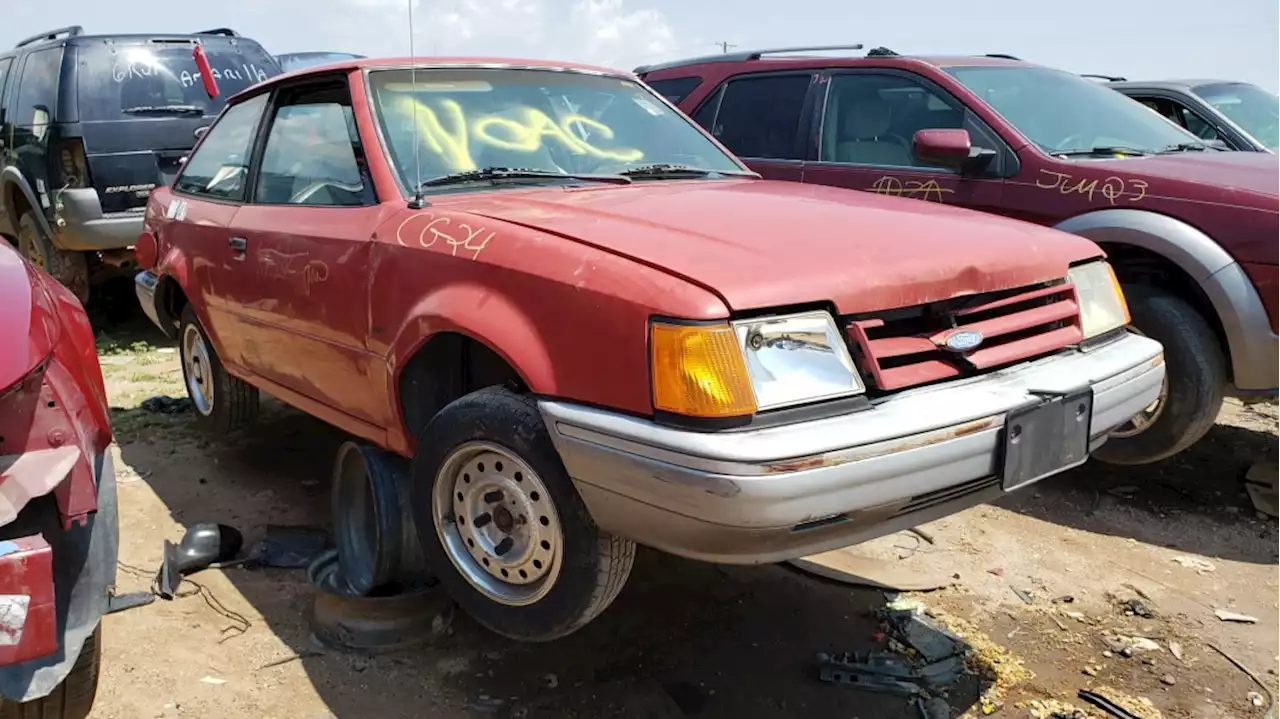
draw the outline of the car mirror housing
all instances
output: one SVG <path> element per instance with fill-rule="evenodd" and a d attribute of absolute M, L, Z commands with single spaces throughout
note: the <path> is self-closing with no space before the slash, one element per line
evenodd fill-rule
<path fill-rule="evenodd" d="M 915 159 L 926 164 L 956 169 L 966 174 L 978 172 L 988 166 L 996 154 L 994 150 L 973 146 L 968 131 L 964 129 L 924 129 L 916 132 L 913 137 L 912 146 L 912 153 Z"/>

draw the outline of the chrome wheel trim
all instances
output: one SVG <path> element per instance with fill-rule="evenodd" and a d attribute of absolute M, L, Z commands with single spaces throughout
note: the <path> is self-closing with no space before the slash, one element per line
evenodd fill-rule
<path fill-rule="evenodd" d="M 1112 431 L 1109 436 L 1116 438 L 1128 438 L 1138 435 L 1150 428 L 1161 416 L 1166 404 L 1169 387 L 1169 377 L 1166 369 L 1158 397 L 1150 404 L 1135 416 Z M 1129 325 L 1125 329 L 1135 334 L 1146 336 L 1133 325 Z"/>
<path fill-rule="evenodd" d="M 184 366 L 188 394 L 197 412 L 204 416 L 208 416 L 212 413 L 214 405 L 214 387 L 208 349 L 205 341 L 198 327 L 189 323 L 184 330 L 182 340 L 182 359 Z"/>
<path fill-rule="evenodd" d="M 472 586 L 494 602 L 509 606 L 527 606 L 547 596 L 559 575 L 563 550 L 563 532 L 553 500 L 537 473 L 510 450 L 489 442 L 467 442 L 454 449 L 445 459 L 436 475 L 432 499 L 433 522 L 443 547 L 452 564 Z"/>

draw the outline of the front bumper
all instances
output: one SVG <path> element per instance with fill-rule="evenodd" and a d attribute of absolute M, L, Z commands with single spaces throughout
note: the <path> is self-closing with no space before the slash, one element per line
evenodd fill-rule
<path fill-rule="evenodd" d="M 97 482 L 97 509 L 84 523 L 63 529 L 55 511 L 36 515 L 37 526 L 20 528 L 32 534 L 0 544 L 0 701 L 30 702 L 48 695 L 69 674 L 90 634 L 97 629 L 116 581 L 118 546 L 118 522 L 114 465 L 108 449 L 94 459 Z M 16 524 L 25 522 L 21 515 Z M 23 562 L 24 558 L 39 561 Z"/>
<path fill-rule="evenodd" d="M 570 403 L 542 400 L 539 407 L 565 466 L 600 529 L 691 559 L 744 564 L 775 562 L 850 545 L 950 514 L 1004 494 L 1001 481 L 1005 415 L 1010 411 L 1087 386 L 1093 391 L 1090 452 L 1100 446 L 1108 433 L 1157 399 L 1165 371 L 1162 346 L 1147 338 L 1129 334 L 1091 351 L 1070 351 L 975 378 L 902 392 L 867 410 L 836 417 L 774 427 L 721 432 L 698 432 L 671 428 L 643 419 Z"/>

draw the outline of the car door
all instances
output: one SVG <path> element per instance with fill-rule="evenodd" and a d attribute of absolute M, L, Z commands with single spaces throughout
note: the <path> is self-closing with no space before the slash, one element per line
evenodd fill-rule
<path fill-rule="evenodd" d="M 949 93 L 923 77 L 902 71 L 878 69 L 874 70 L 834 70 L 830 75 L 825 94 L 814 111 L 820 113 L 816 157 L 805 164 L 803 181 L 991 211 L 999 209 L 1003 188 L 1003 176 L 1015 161 L 1013 155 L 997 134 Z M 927 164 L 915 158 L 911 148 L 916 131 L 934 129 L 966 129 L 974 146 L 996 152 L 987 166 L 971 173 Z"/>
<path fill-rule="evenodd" d="M 204 311 L 203 323 L 210 335 L 224 364 L 233 368 L 244 368 L 243 335 L 238 326 L 239 313 L 234 304 L 236 289 L 243 281 L 244 260 L 232 249 L 228 225 L 247 196 L 250 160 L 257 131 L 269 99 L 266 92 L 229 107 L 206 135 L 185 163 L 173 186 L 173 198 L 166 210 L 166 221 L 162 224 L 161 237 L 165 244 L 178 247 L 188 258 L 188 283 L 184 290 L 197 308 Z"/>
<path fill-rule="evenodd" d="M 702 102 L 691 116 L 752 169 L 768 179 L 800 181 L 803 172 L 804 142 L 807 133 L 806 115 L 811 86 L 818 75 L 810 71 L 752 74 L 730 78 Z"/>
<path fill-rule="evenodd" d="M 387 421 L 380 361 L 367 350 L 371 243 L 379 212 L 353 116 L 350 92 L 345 74 L 303 80 L 282 86 L 276 91 L 254 167 L 252 200 L 237 212 L 232 222 L 232 236 L 241 270 L 229 297 L 244 329 L 246 366 L 256 375 L 344 413 L 375 424 Z"/>

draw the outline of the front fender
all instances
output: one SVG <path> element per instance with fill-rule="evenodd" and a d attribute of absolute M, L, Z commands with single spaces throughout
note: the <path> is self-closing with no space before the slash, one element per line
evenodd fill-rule
<path fill-rule="evenodd" d="M 1210 301 L 1227 338 L 1235 388 L 1242 392 L 1274 391 L 1277 386 L 1277 338 L 1258 292 L 1241 266 L 1214 240 L 1204 232 L 1176 218 L 1148 211 L 1128 209 L 1105 209 L 1076 216 L 1055 225 L 1056 229 L 1083 236 L 1100 244 L 1130 245 L 1150 251 L 1171 261 L 1196 282 Z"/>
<path fill-rule="evenodd" d="M 398 397 L 401 374 L 406 364 L 427 341 L 445 331 L 467 336 L 492 350 L 514 369 L 526 387 L 538 394 L 557 395 L 557 385 L 553 360 L 533 321 L 513 300 L 492 287 L 465 282 L 460 282 L 436 288 L 416 301 L 397 330 L 388 355 L 388 397 Z M 397 402 L 397 426 L 403 426 L 403 410 Z"/>
<path fill-rule="evenodd" d="M 43 212 L 39 211 L 42 206 L 37 198 L 35 193 L 25 178 L 15 166 L 9 166 L 0 171 L 0 197 L 0 209 L 4 210 L 2 214 L 8 216 L 15 232 L 17 231 L 19 217 L 14 213 L 14 209 L 6 199 L 12 194 L 8 191 L 10 186 L 24 197 L 29 207 L 34 208 L 33 215 L 46 237 L 52 239 L 54 235 L 53 230 Z"/>

